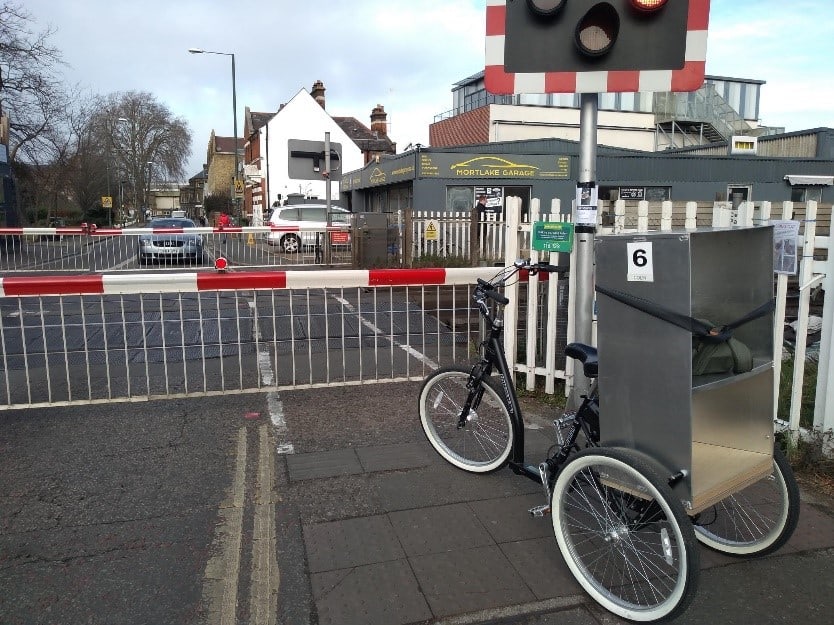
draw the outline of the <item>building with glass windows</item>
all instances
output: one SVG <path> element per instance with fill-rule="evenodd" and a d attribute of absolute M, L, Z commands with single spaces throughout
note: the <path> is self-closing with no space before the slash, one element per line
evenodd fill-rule
<path fill-rule="evenodd" d="M 763 81 L 757 80 L 707 76 L 704 84 L 699 90 L 689 93 L 604 93 L 599 95 L 598 142 L 603 145 L 652 151 L 705 145 L 728 140 L 733 136 L 765 136 L 784 132 L 783 128 L 764 127 L 759 122 L 759 105 Z M 486 92 L 483 71 L 454 84 L 452 90 L 453 108 L 437 116 L 430 128 L 430 146 L 435 147 L 450 147 L 458 145 L 543 138 L 579 139 L 579 110 L 580 96 L 576 94 L 534 94 L 496 95 Z"/>
<path fill-rule="evenodd" d="M 761 126 L 758 118 L 762 81 L 710 76 L 699 90 L 689 93 L 620 93 L 599 95 L 596 178 L 600 200 L 699 201 L 815 201 L 828 203 L 834 202 L 834 129 L 824 127 L 784 134 L 784 129 Z M 493 95 L 485 92 L 483 71 L 453 85 L 453 109 L 436 117 L 430 128 L 430 145 L 371 162 L 360 170 L 346 173 L 342 180 L 343 204 L 358 212 L 395 212 L 402 209 L 455 211 L 472 209 L 478 195 L 486 195 L 490 206 L 499 207 L 509 195 L 521 197 L 524 205 L 534 197 L 546 202 L 558 197 L 567 208 L 574 198 L 579 165 L 580 95 L 568 94 Z"/>

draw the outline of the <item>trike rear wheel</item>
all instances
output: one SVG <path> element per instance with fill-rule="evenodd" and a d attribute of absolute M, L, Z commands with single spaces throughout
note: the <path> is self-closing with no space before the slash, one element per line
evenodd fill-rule
<path fill-rule="evenodd" d="M 642 454 L 628 449 L 612 448 L 593 448 L 578 453 L 567 462 L 555 480 L 551 501 L 552 521 L 560 550 L 572 574 L 593 599 L 612 613 L 630 620 L 647 622 L 671 617 L 684 611 L 696 592 L 700 556 L 692 525 L 680 502 L 660 475 L 658 465 Z"/>
<path fill-rule="evenodd" d="M 779 448 L 775 446 L 773 460 L 773 471 L 767 476 L 700 513 L 694 520 L 697 539 L 709 548 L 729 555 L 749 557 L 766 555 L 775 551 L 784 545 L 793 533 L 798 521 L 800 502 L 799 490 L 790 465 Z"/>
<path fill-rule="evenodd" d="M 493 471 L 505 465 L 511 453 L 514 435 L 513 424 L 499 386 L 492 378 L 483 377 L 472 389 L 468 388 L 471 379 L 469 368 L 453 366 L 439 369 L 425 379 L 419 395 L 419 413 L 424 433 L 434 448 L 442 457 L 455 466 L 468 472 L 483 473 Z"/>

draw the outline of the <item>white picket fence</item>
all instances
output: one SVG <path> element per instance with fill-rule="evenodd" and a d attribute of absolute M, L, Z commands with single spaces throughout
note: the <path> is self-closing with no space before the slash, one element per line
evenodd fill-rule
<path fill-rule="evenodd" d="M 412 259 L 428 256 L 434 256 L 442 258 L 455 257 L 469 260 L 474 250 L 480 260 L 498 260 L 504 257 L 506 229 L 502 216 L 494 213 L 487 213 L 479 217 L 472 230 L 472 211 L 413 211 L 407 221 L 410 225 L 410 238 L 413 248 L 411 254 Z M 472 246 L 473 233 L 476 238 Z"/>
<path fill-rule="evenodd" d="M 556 377 L 565 380 L 566 393 L 570 390 L 573 374 L 573 361 L 567 360 L 564 369 L 556 369 L 556 331 L 559 318 L 567 319 L 567 342 L 573 340 L 572 296 L 564 308 L 557 307 L 558 279 L 540 280 L 533 276 L 527 284 L 527 298 L 518 298 L 519 284 L 509 286 L 508 293 L 511 303 L 505 311 L 505 329 L 506 352 L 514 370 L 525 375 L 527 389 L 535 388 L 537 379 L 543 378 L 546 392 L 554 393 Z M 788 428 L 793 432 L 799 431 L 802 385 L 805 369 L 806 344 L 811 290 L 818 286 L 827 294 L 832 292 L 832 273 L 829 265 L 830 236 L 816 236 L 817 203 L 808 201 L 800 229 L 799 293 L 797 339 L 793 356 L 794 364 Z M 562 214 L 559 199 L 552 200 L 549 212 L 543 213 L 539 199 L 532 200 L 529 218 L 521 219 L 519 198 L 507 198 L 507 211 L 505 263 L 509 264 L 516 258 L 529 257 L 538 262 L 540 253 L 531 249 L 530 240 L 533 221 L 570 221 L 569 216 Z M 829 384 L 831 368 L 831 341 L 834 322 L 834 300 L 828 298 L 824 305 L 813 426 L 825 431 L 834 428 L 834 384 Z M 726 203 L 717 202 L 713 211 L 713 227 L 766 225 L 775 220 L 792 220 L 794 207 L 792 202 L 783 202 L 780 209 L 769 202 L 744 203 L 736 210 Z M 789 276 L 780 274 L 776 279 L 776 294 L 777 304 L 774 327 L 775 405 L 778 405 L 779 385 Z M 626 203 L 619 201 L 615 203 L 613 227 L 599 227 L 599 236 L 609 233 L 649 231 L 649 202 L 640 202 L 637 207 L 636 228 L 626 229 L 625 223 L 635 223 L 634 215 L 626 215 Z M 539 320 L 539 306 L 527 305 L 524 321 L 520 319 L 518 301 L 539 302 L 541 297 L 547 301 L 547 319 Z M 664 202 L 661 210 L 660 231 L 672 231 L 673 202 Z M 684 229 L 695 229 L 697 206 L 692 202 L 687 204 Z M 517 346 L 520 339 L 526 346 L 524 362 L 516 362 Z M 570 295 L 575 294 L 574 275 L 570 274 L 568 288 Z M 544 353 L 543 363 L 536 365 L 538 353 Z M 560 261 L 551 257 L 550 262 L 556 264 Z"/>

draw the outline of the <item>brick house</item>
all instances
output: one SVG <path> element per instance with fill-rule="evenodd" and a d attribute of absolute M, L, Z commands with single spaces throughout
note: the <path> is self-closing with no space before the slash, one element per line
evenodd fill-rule
<path fill-rule="evenodd" d="M 204 192 L 206 196 L 224 194 L 234 198 L 233 189 L 235 155 L 234 148 L 236 140 L 232 137 L 224 137 L 216 136 L 213 129 L 207 146 L 206 169 L 207 175 Z M 237 143 L 238 153 L 242 155 L 246 143 L 244 139 L 238 138 Z"/>

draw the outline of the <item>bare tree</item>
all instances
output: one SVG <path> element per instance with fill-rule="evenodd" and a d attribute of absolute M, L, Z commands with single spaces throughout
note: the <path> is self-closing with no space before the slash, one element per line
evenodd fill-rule
<path fill-rule="evenodd" d="M 9 117 L 9 158 L 21 183 L 17 189 L 30 219 L 41 220 L 51 215 L 76 213 L 84 217 L 114 217 L 101 209 L 101 196 L 115 196 L 123 188 L 125 204 L 137 209 L 146 204 L 151 173 L 155 180 L 181 180 L 186 159 L 190 152 L 191 134 L 184 120 L 175 116 L 148 92 L 117 93 L 99 98 L 79 93 L 69 94 L 57 76 L 57 69 L 64 64 L 58 50 L 48 45 L 48 39 L 55 31 L 48 29 L 38 33 L 32 27 L 32 18 L 20 5 L 0 0 L 0 112 Z"/>
<path fill-rule="evenodd" d="M 111 180 L 125 181 L 134 209 L 145 205 L 145 193 L 149 188 L 151 177 L 157 182 L 182 180 L 186 158 L 190 154 L 191 134 L 186 122 L 181 118 L 175 117 L 168 108 L 156 101 L 153 95 L 146 92 L 131 91 L 112 94 L 103 99 L 97 106 L 91 122 L 99 138 L 98 145 L 101 153 L 108 156 Z"/>
<path fill-rule="evenodd" d="M 32 163 L 53 161 L 56 136 L 60 135 L 60 125 L 66 112 L 68 100 L 56 71 L 64 63 L 58 50 L 48 45 L 48 39 L 55 31 L 48 29 L 38 33 L 32 29 L 32 17 L 18 4 L 4 2 L 0 7 L 0 110 L 9 118 L 9 161 L 20 160 Z"/>

